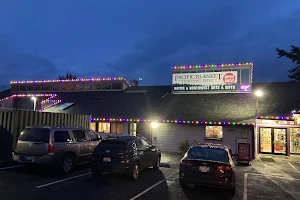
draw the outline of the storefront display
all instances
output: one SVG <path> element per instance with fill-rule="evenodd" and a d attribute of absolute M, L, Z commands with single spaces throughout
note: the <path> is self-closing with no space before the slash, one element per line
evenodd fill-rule
<path fill-rule="evenodd" d="M 273 129 L 274 133 L 274 153 L 285 154 L 286 154 L 286 129 L 276 128 Z"/>
<path fill-rule="evenodd" d="M 272 153 L 272 139 L 271 135 L 272 133 L 272 129 L 270 128 L 260 128 L 260 152 L 263 153 Z"/>
<path fill-rule="evenodd" d="M 300 153 L 300 128 L 290 128 L 290 152 L 293 153 Z"/>

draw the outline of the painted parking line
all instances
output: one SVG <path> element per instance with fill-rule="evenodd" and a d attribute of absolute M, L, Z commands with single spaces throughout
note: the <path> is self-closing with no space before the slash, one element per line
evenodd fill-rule
<path fill-rule="evenodd" d="M 37 186 L 35 187 L 38 189 L 42 188 L 56 184 L 60 183 L 74 179 L 81 177 L 86 176 L 91 174 L 91 172 L 87 172 L 89 173 L 86 173 L 78 175 L 63 179 L 52 182 L 45 184 Z"/>
<path fill-rule="evenodd" d="M 5 167 L 0 168 L 0 170 L 3 170 L 16 168 L 23 167 L 23 165 L 19 165 L 15 166 Z"/>
<path fill-rule="evenodd" d="M 288 162 L 288 163 L 293 169 L 299 173 L 300 173 L 300 171 L 292 164 Z"/>
<path fill-rule="evenodd" d="M 148 192 L 162 183 L 166 181 L 167 181 L 167 179 L 173 176 L 179 172 L 179 170 L 176 170 L 175 172 L 169 175 L 164 179 L 154 184 L 146 189 L 135 196 L 129 199 L 130 200 L 135 200 Z"/>
<path fill-rule="evenodd" d="M 247 186 L 248 182 L 247 184 L 248 175 L 246 172 L 244 175 L 244 187 L 243 196 L 243 200 L 247 200 Z"/>

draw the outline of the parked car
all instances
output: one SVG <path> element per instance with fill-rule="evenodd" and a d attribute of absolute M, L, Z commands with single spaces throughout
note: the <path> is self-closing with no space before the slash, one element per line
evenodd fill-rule
<path fill-rule="evenodd" d="M 75 127 L 66 127 L 44 126 L 27 126 L 21 133 L 18 139 L 15 150 L 13 153 L 13 160 L 19 162 L 26 164 L 36 164 L 49 165 L 57 167 L 65 173 L 71 172 L 76 164 L 90 161 L 90 159 L 95 147 L 99 144 L 100 140 L 99 135 L 90 129 Z"/>
<path fill-rule="evenodd" d="M 139 172 L 151 166 L 155 169 L 159 168 L 161 157 L 161 153 L 159 149 L 147 142 L 145 138 L 141 137 L 129 136 L 121 136 L 117 137 L 110 137 L 103 139 L 95 149 L 93 155 L 92 154 L 91 169 L 92 173 L 97 176 L 102 174 L 104 172 L 111 172 L 116 173 L 127 174 L 130 179 L 134 180 L 138 179 Z"/>
<path fill-rule="evenodd" d="M 214 145 L 208 145 L 197 145 L 190 147 L 180 162 L 179 179 L 181 186 L 193 186 L 197 185 L 204 186 L 210 186 L 220 188 L 225 188 L 229 189 L 233 193 L 235 193 L 236 183 L 235 163 L 233 158 L 231 154 L 231 150 L 227 147 L 225 147 Z"/>

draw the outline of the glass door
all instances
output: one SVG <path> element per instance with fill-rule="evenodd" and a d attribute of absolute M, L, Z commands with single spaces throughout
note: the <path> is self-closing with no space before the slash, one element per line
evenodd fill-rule
<path fill-rule="evenodd" d="M 273 130 L 274 134 L 274 138 L 273 143 L 274 153 L 277 154 L 286 154 L 287 150 L 287 139 L 286 134 L 287 136 L 286 129 L 280 128 L 274 128 Z"/>
<path fill-rule="evenodd" d="M 272 144 L 272 128 L 261 128 L 259 129 L 260 143 L 260 152 L 263 153 L 273 153 Z"/>

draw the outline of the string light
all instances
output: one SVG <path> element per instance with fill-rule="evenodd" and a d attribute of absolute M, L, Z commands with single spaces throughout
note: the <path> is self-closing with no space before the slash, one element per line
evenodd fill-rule
<path fill-rule="evenodd" d="M 52 100 L 55 102 L 53 102 L 49 105 L 39 110 L 40 112 L 50 108 L 51 107 L 52 107 L 62 102 L 61 100 Z"/>
<path fill-rule="evenodd" d="M 58 95 L 55 94 L 14 94 L 10 96 L 2 99 L 0 99 L 0 102 L 11 99 L 11 98 L 20 97 L 49 97 L 53 96 L 54 97 Z"/>
<path fill-rule="evenodd" d="M 93 122 L 138 122 L 142 123 L 147 122 L 166 123 L 186 124 L 207 125 L 231 125 L 236 126 L 234 125 L 241 126 L 253 126 L 256 124 L 252 123 L 248 123 L 232 122 L 228 122 L 222 121 L 224 122 L 206 121 L 201 121 L 183 120 L 159 120 L 143 119 L 125 118 L 91 118 L 90 121 Z"/>
<path fill-rule="evenodd" d="M 252 62 L 246 63 L 240 63 L 224 64 L 214 64 L 198 65 L 193 66 L 189 65 L 177 66 L 172 67 L 172 69 L 189 69 L 206 68 L 211 68 L 228 67 L 234 67 L 247 66 L 252 67 L 253 65 L 253 63 Z"/>
<path fill-rule="evenodd" d="M 51 96 L 48 98 L 42 101 L 41 100 L 41 104 L 44 104 L 48 102 L 52 99 L 58 95 L 54 94 L 55 95 Z"/>
<path fill-rule="evenodd" d="M 292 114 L 299 114 L 300 112 L 300 110 L 296 110 L 296 109 L 292 111 Z"/>
<path fill-rule="evenodd" d="M 44 80 L 24 81 L 11 81 L 10 84 L 20 84 L 37 83 L 50 83 L 67 82 L 85 82 L 102 81 L 110 81 L 114 80 L 115 81 L 122 80 L 126 80 L 125 78 L 121 77 L 112 77 L 110 78 L 88 78 L 76 79 L 60 80 Z"/>
<path fill-rule="evenodd" d="M 257 116 L 257 119 L 262 119 L 277 120 L 292 120 L 290 121 L 294 120 L 294 117 L 292 116 L 286 116 L 288 117 L 282 116 Z"/>

